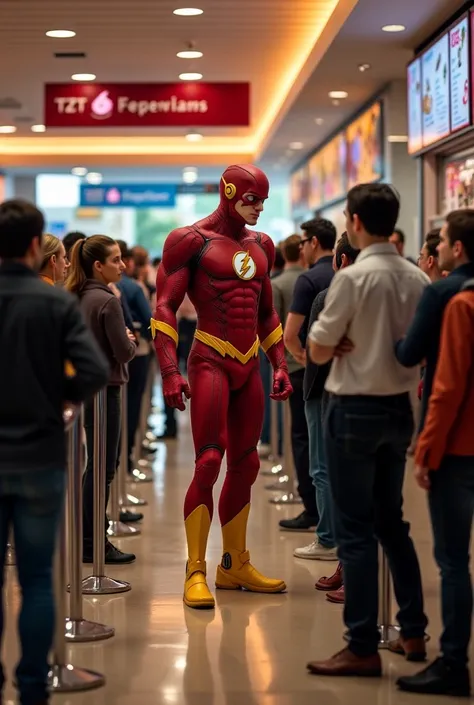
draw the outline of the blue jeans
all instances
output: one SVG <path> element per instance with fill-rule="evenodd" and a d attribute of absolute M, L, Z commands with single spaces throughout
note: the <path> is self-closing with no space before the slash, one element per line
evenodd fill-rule
<path fill-rule="evenodd" d="M 423 638 L 427 622 L 423 608 L 423 596 L 419 563 L 409 532 L 409 524 L 403 520 L 402 496 L 407 448 L 410 443 L 414 427 L 409 394 L 380 397 L 373 396 L 332 396 L 328 409 L 325 428 L 328 467 L 334 505 L 334 521 L 336 541 L 343 567 L 346 594 L 345 599 L 344 620 L 349 632 L 349 648 L 358 655 L 367 656 L 377 652 L 379 635 L 377 627 L 378 615 L 378 541 L 383 548 L 388 559 L 399 609 L 397 617 L 403 638 Z"/>
<path fill-rule="evenodd" d="M 54 604 L 52 580 L 52 566 L 59 521 L 64 501 L 66 475 L 64 468 L 52 471 L 18 472 L 0 474 L 0 552 L 2 587 L 6 549 L 10 528 L 13 528 L 18 577 L 22 593 L 22 604 L 19 620 L 19 632 L 22 655 L 16 671 L 16 677 L 22 705 L 36 705 L 47 700 L 48 655 L 52 645 L 54 626 Z M 3 604 L 0 602 L 0 637 L 3 632 Z M 3 670 L 0 665 L 0 689 L 5 681 Z"/>
<path fill-rule="evenodd" d="M 321 545 L 327 548 L 334 548 L 335 544 L 333 516 L 333 503 L 330 489 L 323 434 L 323 403 L 321 397 L 305 401 L 305 408 L 309 437 L 310 473 L 316 493 L 316 501 L 319 518 L 316 534 Z"/>
<path fill-rule="evenodd" d="M 446 456 L 438 471 L 431 473 L 431 488 L 429 494 L 429 504 L 434 537 L 434 553 L 441 575 L 441 588 L 442 614 L 444 629 L 441 639 L 441 650 L 445 660 L 464 666 L 468 660 L 468 648 L 471 636 L 473 605 L 473 588 L 469 568 L 469 554 L 474 508 L 474 457 Z"/>

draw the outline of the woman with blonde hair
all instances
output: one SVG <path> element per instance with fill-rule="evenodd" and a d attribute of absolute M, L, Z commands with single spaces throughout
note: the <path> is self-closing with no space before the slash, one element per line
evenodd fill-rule
<path fill-rule="evenodd" d="M 84 317 L 109 363 L 111 371 L 107 388 L 106 427 L 106 504 L 109 496 L 110 485 L 114 478 L 119 463 L 119 443 L 121 427 L 121 386 L 128 382 L 128 363 L 136 354 L 136 338 L 126 326 L 121 304 L 108 285 L 118 283 L 125 268 L 119 246 L 112 238 L 102 235 L 95 235 L 75 243 L 71 253 L 71 264 L 65 288 L 78 296 Z M 94 427 L 98 420 L 94 418 L 94 403 L 89 401 L 84 408 L 84 424 L 86 435 L 88 459 L 83 482 L 83 540 L 84 562 L 89 563 L 93 562 L 93 477 Z M 129 563 L 135 560 L 134 554 L 123 553 L 109 542 L 104 535 L 106 564 Z M 108 529 L 108 520 L 105 525 Z"/>
<path fill-rule="evenodd" d="M 62 242 L 56 236 L 49 234 L 44 234 L 42 240 L 43 259 L 39 273 L 40 277 L 47 283 L 51 285 L 63 284 L 64 282 L 69 265 L 66 255 L 66 251 Z"/>

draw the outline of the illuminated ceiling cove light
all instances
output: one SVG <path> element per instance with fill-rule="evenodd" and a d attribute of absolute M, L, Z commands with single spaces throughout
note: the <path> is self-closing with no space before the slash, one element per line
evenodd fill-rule
<path fill-rule="evenodd" d="M 45 125 L 41 124 L 31 125 L 31 131 L 35 133 L 43 133 L 47 130 L 46 129 Z"/>
<path fill-rule="evenodd" d="M 334 90 L 336 91 L 330 91 L 328 95 L 332 99 L 336 99 L 336 100 L 348 98 L 348 93 L 345 91 Z"/>
<path fill-rule="evenodd" d="M 293 142 L 292 141 L 289 145 L 289 148 L 292 150 L 299 150 L 303 149 L 304 145 L 303 142 L 297 141 Z"/>
<path fill-rule="evenodd" d="M 401 24 L 390 24 L 382 27 L 382 31 L 390 33 L 393 33 L 402 32 L 406 30 L 405 26 Z"/>
<path fill-rule="evenodd" d="M 76 36 L 76 32 L 75 32 L 71 30 L 51 30 L 46 32 L 46 36 L 53 38 L 71 38 L 75 36 Z"/>
<path fill-rule="evenodd" d="M 181 51 L 177 53 L 177 57 L 179 58 L 186 59 L 198 59 L 203 57 L 203 53 L 199 51 L 193 50 L 184 50 L 186 51 Z"/>
<path fill-rule="evenodd" d="M 186 140 L 190 142 L 198 142 L 202 140 L 204 136 L 200 133 L 195 132 L 191 132 L 186 135 Z"/>
<path fill-rule="evenodd" d="M 180 16 L 197 16 L 203 14 L 203 10 L 198 8 L 185 7 L 183 8 L 174 9 L 173 14 Z"/>
<path fill-rule="evenodd" d="M 73 74 L 71 77 L 72 80 L 77 81 L 85 82 L 89 81 L 93 81 L 96 79 L 96 75 L 92 73 L 76 73 L 78 74 Z"/>
<path fill-rule="evenodd" d="M 11 134 L 16 132 L 17 131 L 17 127 L 12 125 L 0 125 L 0 133 L 3 134 Z"/>
<path fill-rule="evenodd" d="M 195 81 L 200 80 L 204 77 L 201 73 L 191 72 L 188 73 L 182 73 L 179 75 L 179 79 L 183 81 Z"/>
<path fill-rule="evenodd" d="M 71 169 L 71 174 L 78 177 L 85 177 L 88 172 L 87 168 L 83 167 L 75 167 Z"/>
<path fill-rule="evenodd" d="M 320 126 L 324 123 L 324 119 L 320 117 L 316 118 L 315 119 L 315 123 L 319 126 Z"/>
<path fill-rule="evenodd" d="M 406 135 L 389 135 L 388 138 L 388 142 L 391 143 L 407 143 L 408 141 L 408 136 Z"/>
<path fill-rule="evenodd" d="M 86 179 L 87 182 L 92 185 L 97 185 L 101 184 L 103 179 L 102 174 L 95 172 L 91 172 L 87 174 Z"/>
<path fill-rule="evenodd" d="M 360 72 L 364 72 L 370 69 L 371 67 L 372 66 L 368 63 L 363 63 L 358 65 L 358 68 Z"/>

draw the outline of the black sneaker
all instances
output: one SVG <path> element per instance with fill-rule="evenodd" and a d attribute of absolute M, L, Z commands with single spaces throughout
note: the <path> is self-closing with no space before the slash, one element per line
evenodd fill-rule
<path fill-rule="evenodd" d="M 397 686 L 404 691 L 421 694 L 443 695 L 457 697 L 470 697 L 470 675 L 466 666 L 458 666 L 454 667 L 442 658 L 438 659 L 414 676 L 408 676 L 402 677 L 397 680 Z"/>
<path fill-rule="evenodd" d="M 139 522 L 143 519 L 144 515 L 139 512 L 133 512 L 126 510 L 120 512 L 120 521 L 124 523 L 134 523 Z"/>
<path fill-rule="evenodd" d="M 317 526 L 319 520 L 315 517 L 311 517 L 305 509 L 300 515 L 295 518 L 282 520 L 279 523 L 280 528 L 286 531 L 305 531 L 314 530 Z"/>
<path fill-rule="evenodd" d="M 135 554 L 129 553 L 125 553 L 121 551 L 111 543 L 107 541 L 105 548 L 105 563 L 110 565 L 119 564 L 128 564 L 133 563 L 136 559 Z M 89 564 L 93 563 L 93 552 L 84 548 L 83 559 L 83 563 Z"/>

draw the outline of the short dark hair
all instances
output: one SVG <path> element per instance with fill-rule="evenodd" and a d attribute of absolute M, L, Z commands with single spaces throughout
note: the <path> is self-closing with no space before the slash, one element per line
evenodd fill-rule
<path fill-rule="evenodd" d="M 79 241 L 86 238 L 85 234 L 79 231 L 72 231 L 65 235 L 63 239 L 63 244 L 65 248 L 66 252 L 66 256 L 68 257 L 74 245 Z"/>
<path fill-rule="evenodd" d="M 152 261 L 152 265 L 153 267 L 157 267 L 161 264 L 162 258 L 160 257 L 155 257 Z"/>
<path fill-rule="evenodd" d="M 287 262 L 292 263 L 298 262 L 301 256 L 301 236 L 297 234 L 294 234 L 285 239 L 281 244 L 281 248 L 282 254 L 284 258 Z"/>
<path fill-rule="evenodd" d="M 280 270 L 284 268 L 285 264 L 285 260 L 284 260 L 280 245 L 275 246 L 275 253 L 274 266 L 273 264 L 274 269 Z"/>
<path fill-rule="evenodd" d="M 399 228 L 395 228 L 393 232 L 394 235 L 395 233 L 398 237 L 399 242 L 404 245 L 405 243 L 406 237 L 404 231 Z"/>
<path fill-rule="evenodd" d="M 349 191 L 347 198 L 347 209 L 351 219 L 357 214 L 367 233 L 374 236 L 389 237 L 393 234 L 400 210 L 400 199 L 394 188 L 387 184 L 376 183 L 372 184 L 361 184 L 354 187 Z"/>
<path fill-rule="evenodd" d="M 336 262 L 338 269 L 340 269 L 342 265 L 342 257 L 344 254 L 348 258 L 351 263 L 354 263 L 358 256 L 360 252 L 360 250 L 353 247 L 350 244 L 347 232 L 344 232 L 337 243 L 335 252 Z"/>
<path fill-rule="evenodd" d="M 426 236 L 425 241 L 426 248 L 428 255 L 437 258 L 438 254 L 437 248 L 440 243 L 440 228 L 435 228 L 430 231 Z"/>
<path fill-rule="evenodd" d="M 0 204 L 0 259 L 21 259 L 25 256 L 33 240 L 37 238 L 41 241 L 45 225 L 44 215 L 34 204 L 22 199 L 11 199 Z"/>
<path fill-rule="evenodd" d="M 121 253 L 122 260 L 128 259 L 132 259 L 133 257 L 133 253 L 131 249 L 128 245 L 124 240 L 116 240 L 116 242 L 119 246 Z"/>
<path fill-rule="evenodd" d="M 301 229 L 306 233 L 308 238 L 316 237 L 324 250 L 333 250 L 337 239 L 337 232 L 333 223 L 326 219 L 318 217 L 305 222 L 301 225 Z"/>
<path fill-rule="evenodd" d="M 447 227 L 447 233 L 451 246 L 457 241 L 462 243 L 466 255 L 471 262 L 474 262 L 474 209 L 461 209 L 452 212 L 446 217 Z"/>

